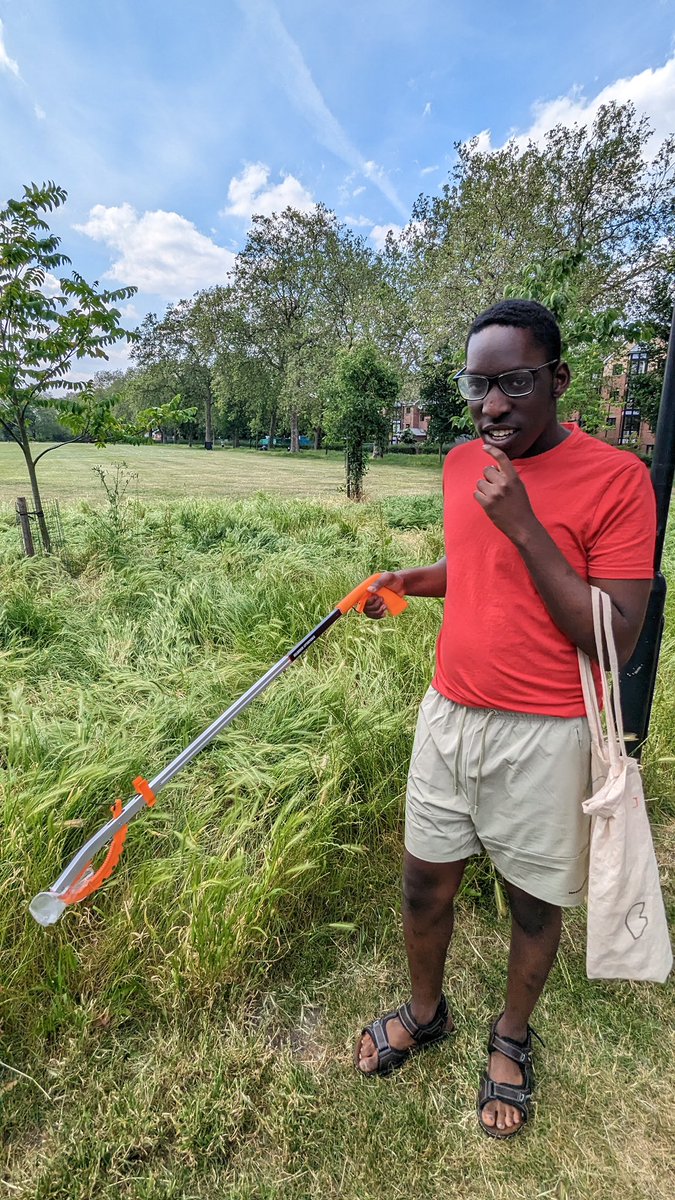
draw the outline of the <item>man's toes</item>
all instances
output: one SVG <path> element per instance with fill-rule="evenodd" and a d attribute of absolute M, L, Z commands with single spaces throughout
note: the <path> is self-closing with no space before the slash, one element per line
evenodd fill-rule
<path fill-rule="evenodd" d="M 498 1129 L 504 1129 L 506 1126 L 506 1111 L 502 1104 L 498 1104 L 496 1118 L 496 1124 Z"/>
<path fill-rule="evenodd" d="M 369 1033 L 365 1033 L 361 1038 L 358 1045 L 357 1056 L 359 1059 L 364 1058 L 368 1058 L 372 1056 L 375 1050 L 374 1044 Z"/>
<path fill-rule="evenodd" d="M 482 1118 L 485 1124 L 491 1127 L 493 1127 L 495 1123 L 495 1112 L 493 1104 L 487 1104 L 482 1111 Z"/>

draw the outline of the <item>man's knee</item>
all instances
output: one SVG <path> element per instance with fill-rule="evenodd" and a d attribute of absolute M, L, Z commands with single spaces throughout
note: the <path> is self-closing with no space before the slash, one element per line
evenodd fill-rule
<path fill-rule="evenodd" d="M 405 909 L 412 913 L 426 913 L 439 907 L 445 908 L 452 903 L 460 884 L 464 868 L 464 862 L 448 864 L 425 863 L 406 854 L 403 876 L 403 897 Z"/>
<path fill-rule="evenodd" d="M 560 911 L 558 907 L 532 896 L 511 884 L 506 883 L 506 888 L 509 898 L 512 917 L 521 930 L 529 937 L 537 937 L 548 931 L 553 931 L 560 923 Z"/>

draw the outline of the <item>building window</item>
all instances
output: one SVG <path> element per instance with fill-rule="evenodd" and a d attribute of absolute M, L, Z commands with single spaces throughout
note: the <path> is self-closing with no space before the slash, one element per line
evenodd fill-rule
<path fill-rule="evenodd" d="M 639 408 L 631 407 L 628 402 L 623 412 L 619 443 L 623 445 L 628 444 L 633 440 L 639 436 L 641 421 L 640 412 Z"/>
<path fill-rule="evenodd" d="M 606 421 L 606 425 L 611 428 L 616 426 L 616 416 L 608 416 Z"/>
<path fill-rule="evenodd" d="M 648 350 L 642 347 L 638 347 L 630 353 L 629 360 L 629 375 L 644 374 L 647 370 L 649 355 Z"/>

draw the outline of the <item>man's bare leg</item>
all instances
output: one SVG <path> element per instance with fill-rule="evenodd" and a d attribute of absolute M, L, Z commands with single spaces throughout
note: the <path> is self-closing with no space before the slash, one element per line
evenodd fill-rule
<path fill-rule="evenodd" d="M 506 883 L 512 917 L 506 1007 L 497 1027 L 497 1033 L 520 1042 L 525 1041 L 529 1019 L 540 996 L 556 957 L 561 931 L 561 909 L 529 895 L 514 885 Z M 481 1121 L 506 1133 L 522 1123 L 521 1113 L 514 1107 L 499 1101 L 492 1101 L 482 1109 Z M 523 1081 L 523 1073 L 519 1065 L 498 1052 L 490 1056 L 489 1075 L 494 1081 L 518 1085 Z"/>
<path fill-rule="evenodd" d="M 403 927 L 411 982 L 413 1015 L 419 1024 L 426 1024 L 433 1019 L 440 1001 L 445 962 L 454 922 L 454 898 L 461 882 L 466 860 L 449 863 L 426 863 L 405 851 L 403 882 Z M 366 1073 L 374 1071 L 378 1064 L 378 1054 L 369 1034 L 364 1034 L 358 1048 L 359 1068 Z M 399 1050 L 413 1046 L 413 1040 L 397 1018 L 387 1023 L 387 1036 L 391 1045 Z"/>

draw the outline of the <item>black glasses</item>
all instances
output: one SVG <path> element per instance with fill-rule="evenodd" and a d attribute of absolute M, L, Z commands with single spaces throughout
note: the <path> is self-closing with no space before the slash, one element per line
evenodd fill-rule
<path fill-rule="evenodd" d="M 531 393 L 535 386 L 535 376 L 540 370 L 558 363 L 560 359 L 554 359 L 536 368 L 519 368 L 493 376 L 466 373 L 466 368 L 462 368 L 453 378 L 463 399 L 470 403 L 480 402 L 486 398 L 492 384 L 496 382 L 503 393 L 510 398 L 519 398 Z"/>

